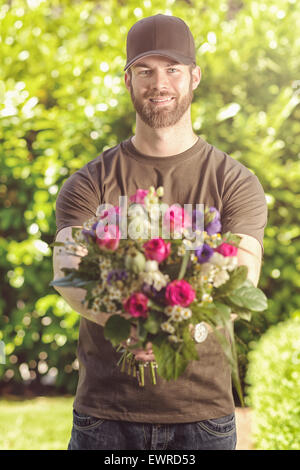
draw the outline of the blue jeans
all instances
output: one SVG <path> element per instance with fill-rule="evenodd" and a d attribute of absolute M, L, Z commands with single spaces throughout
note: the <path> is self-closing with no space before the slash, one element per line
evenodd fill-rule
<path fill-rule="evenodd" d="M 154 424 L 120 421 L 113 421 L 80 414 L 73 410 L 73 425 L 71 439 L 69 443 L 68 450 L 234 450 L 236 446 L 236 426 L 234 413 L 223 417 L 190 423 L 166 424 Z"/>

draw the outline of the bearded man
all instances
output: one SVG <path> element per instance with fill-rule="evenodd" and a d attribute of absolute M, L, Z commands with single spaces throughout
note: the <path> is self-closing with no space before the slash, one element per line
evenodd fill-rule
<path fill-rule="evenodd" d="M 200 85 L 201 69 L 196 63 L 194 39 L 189 28 L 182 19 L 164 15 L 155 15 L 141 20 L 133 25 L 127 35 L 127 62 L 125 66 L 125 85 L 130 94 L 136 113 L 136 133 L 116 146 L 106 150 L 67 179 L 59 193 L 56 208 L 57 228 L 56 241 L 64 241 L 72 236 L 72 227 L 79 227 L 95 214 L 99 204 L 118 205 L 119 196 L 131 196 L 140 188 L 164 186 L 163 202 L 167 204 L 203 204 L 214 207 L 220 212 L 223 232 L 230 231 L 243 237 L 240 246 L 247 249 L 238 251 L 239 263 L 247 266 L 249 279 L 257 286 L 260 273 L 264 229 L 267 218 L 266 202 L 263 190 L 256 176 L 240 163 L 195 134 L 191 118 L 191 107 L 194 90 Z M 136 379 L 120 372 L 116 365 L 119 356 L 103 334 L 103 327 L 108 317 L 104 312 L 91 313 L 81 302 L 85 294 L 82 289 L 58 287 L 58 291 L 81 316 L 78 346 L 79 380 L 74 405 L 73 426 L 69 449 L 127 450 L 132 449 L 171 450 L 236 449 L 236 431 L 230 367 L 214 334 L 210 333 L 205 341 L 196 345 L 201 361 L 192 361 L 179 380 L 168 382 L 159 377 L 155 386 L 146 380 L 144 388 L 138 388 Z M 63 267 L 77 267 L 79 260 L 54 249 L 54 279 L 61 277 Z M 135 349 L 134 354 L 137 360 L 146 361 L 155 360 L 150 342 L 145 350 Z"/>

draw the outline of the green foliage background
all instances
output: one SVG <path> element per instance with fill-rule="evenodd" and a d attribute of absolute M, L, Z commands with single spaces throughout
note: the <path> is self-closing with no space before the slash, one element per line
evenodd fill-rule
<path fill-rule="evenodd" d="M 300 38 L 300 4 L 295 0 L 260 1 L 244 0 L 171 0 L 167 1 L 107 0 L 92 1 L 34 0 L 0 1 L 0 121 L 0 153 L 1 163 L 0 186 L 0 274 L 0 340 L 5 344 L 6 364 L 0 367 L 0 383 L 6 385 L 13 382 L 55 384 L 58 390 L 74 393 L 77 381 L 76 344 L 79 318 L 49 285 L 52 275 L 51 243 L 55 235 L 55 201 L 60 187 L 68 176 L 107 148 L 115 145 L 132 134 L 135 116 L 128 93 L 123 83 L 126 35 L 132 24 L 142 17 L 160 13 L 167 13 L 184 18 L 195 36 L 198 62 L 202 70 L 202 81 L 195 94 L 192 115 L 195 131 L 203 138 L 242 162 L 258 176 L 265 190 L 269 209 L 269 221 L 266 229 L 264 260 L 260 285 L 270 300 L 268 312 L 255 321 L 252 333 L 241 325 L 236 327 L 246 344 L 271 326 L 300 310 L 300 241 L 299 212 L 300 198 L 296 198 L 300 180 Z"/>
<path fill-rule="evenodd" d="M 248 403 L 253 409 L 253 420 L 255 424 L 253 435 L 255 447 L 259 449 L 270 450 L 300 450 L 300 397 L 299 393 L 300 363 L 300 317 L 289 319 L 272 326 L 259 340 L 254 350 L 249 353 L 250 363 L 248 368 L 246 380 L 249 384 L 248 395 Z"/>

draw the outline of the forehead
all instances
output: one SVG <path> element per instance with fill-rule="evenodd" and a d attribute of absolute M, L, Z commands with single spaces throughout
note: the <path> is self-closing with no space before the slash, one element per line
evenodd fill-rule
<path fill-rule="evenodd" d="M 132 68 L 147 67 L 151 68 L 156 66 L 167 67 L 171 65 L 183 65 L 170 58 L 164 56 L 152 55 L 153 56 L 149 56 L 143 57 L 137 60 L 132 66 Z"/>

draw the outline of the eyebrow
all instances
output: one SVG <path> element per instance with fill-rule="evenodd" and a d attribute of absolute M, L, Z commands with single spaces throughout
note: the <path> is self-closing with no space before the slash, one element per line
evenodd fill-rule
<path fill-rule="evenodd" d="M 150 68 L 152 67 L 145 63 L 141 63 L 140 61 L 140 63 L 133 65 L 132 68 Z M 168 67 L 176 65 L 181 65 L 176 62 L 172 62 L 174 63 L 169 63 L 164 66 L 167 67 Z"/>

